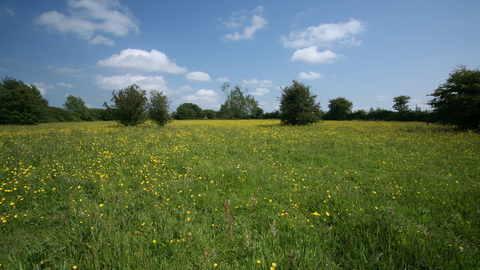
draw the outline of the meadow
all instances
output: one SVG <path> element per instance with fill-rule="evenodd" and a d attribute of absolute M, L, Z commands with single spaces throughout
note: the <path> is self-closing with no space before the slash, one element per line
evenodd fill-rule
<path fill-rule="evenodd" d="M 37 126 L 1 126 L 0 134 L 0 269 L 351 269 L 480 269 L 480 133 L 458 132 L 445 127 L 422 123 L 343 121 L 327 121 L 315 125 L 299 127 L 282 127 L 277 120 L 198 120 L 193 121 L 176 121 L 162 128 L 149 123 L 136 127 L 121 127 L 112 122 L 96 122 L 41 124 Z"/>

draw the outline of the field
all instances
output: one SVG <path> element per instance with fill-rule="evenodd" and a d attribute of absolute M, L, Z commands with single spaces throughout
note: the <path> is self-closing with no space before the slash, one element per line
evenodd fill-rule
<path fill-rule="evenodd" d="M 37 126 L 2 126 L 0 132 L 0 269 L 396 269 L 480 269 L 480 134 L 471 132 L 457 132 L 440 126 L 417 123 L 328 121 L 307 127 L 284 127 L 274 120 L 176 121 L 162 128 L 149 123 L 138 127 L 120 127 L 112 122 L 42 124 Z"/>

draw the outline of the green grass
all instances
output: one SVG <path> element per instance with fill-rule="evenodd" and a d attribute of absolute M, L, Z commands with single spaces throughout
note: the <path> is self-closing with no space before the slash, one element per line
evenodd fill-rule
<path fill-rule="evenodd" d="M 43 124 L 31 127 L 3 126 L 0 132 L 0 268 L 9 269 L 479 269 L 480 262 L 480 134 L 468 132 L 456 132 L 440 126 L 417 123 L 370 122 L 327 122 L 307 127 L 284 127 L 272 120 L 231 121 L 176 121 L 163 128 L 148 124 L 137 127 L 119 127 L 112 123 L 75 123 Z"/>

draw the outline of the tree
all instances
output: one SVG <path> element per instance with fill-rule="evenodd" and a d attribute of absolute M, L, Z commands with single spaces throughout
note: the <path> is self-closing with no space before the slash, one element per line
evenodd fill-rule
<path fill-rule="evenodd" d="M 45 111 L 48 109 L 48 101 L 42 97 L 40 92 L 35 85 L 28 85 L 20 80 L 17 80 L 11 77 L 5 77 L 0 83 L 0 124 L 11 124 L 32 125 L 37 124 L 41 121 Z"/>
<path fill-rule="evenodd" d="M 152 90 L 150 93 L 150 100 L 148 108 L 148 117 L 160 126 L 163 126 L 169 122 L 170 118 L 169 111 L 169 107 L 170 103 L 166 95 L 164 95 L 162 91 Z"/>
<path fill-rule="evenodd" d="M 409 96 L 402 95 L 393 98 L 394 105 L 391 107 L 400 113 L 404 113 L 410 111 L 409 105 L 408 104 L 411 97 Z"/>
<path fill-rule="evenodd" d="M 215 119 L 216 117 L 216 113 L 217 115 L 216 111 L 207 109 L 208 110 L 203 110 L 202 113 L 203 116 L 209 119 Z"/>
<path fill-rule="evenodd" d="M 114 102 L 114 105 L 110 107 L 105 102 L 104 105 L 112 114 L 115 120 L 120 123 L 126 126 L 134 126 L 142 123 L 146 121 L 147 115 L 148 104 L 148 100 L 146 96 L 146 91 L 141 89 L 138 85 L 134 84 L 118 91 L 119 92 L 112 91 L 112 97 L 111 101 Z"/>
<path fill-rule="evenodd" d="M 444 124 L 450 124 L 455 125 L 462 129 L 478 129 L 480 125 L 480 69 L 470 70 L 465 67 L 467 66 L 460 65 L 452 72 L 444 84 L 442 84 L 430 95 L 434 98 L 427 103 L 433 107 L 433 112 L 435 121 Z"/>
<path fill-rule="evenodd" d="M 339 98 L 331 99 L 329 101 L 329 111 L 326 113 L 324 118 L 330 120 L 347 120 L 348 115 L 352 113 L 352 111 L 353 103 L 347 100 L 346 98 L 342 97 L 337 97 Z"/>
<path fill-rule="evenodd" d="M 280 100 L 280 109 L 279 107 L 281 123 L 287 125 L 306 125 L 320 121 L 322 116 L 320 109 L 321 108 L 320 103 L 315 103 L 316 96 L 310 92 L 310 87 L 298 82 L 293 79 L 293 85 L 283 88 L 282 89 L 282 94 Z"/>
<path fill-rule="evenodd" d="M 93 116 L 90 110 L 86 107 L 85 103 L 80 97 L 76 97 L 72 95 L 68 95 L 64 104 L 63 105 L 66 110 L 71 111 L 77 113 L 82 120 L 89 121 L 93 120 Z"/>
<path fill-rule="evenodd" d="M 176 111 L 175 118 L 180 120 L 183 119 L 191 119 L 200 118 L 202 114 L 202 110 L 198 105 L 191 103 L 184 103 L 180 104 Z"/>
<path fill-rule="evenodd" d="M 244 95 L 248 90 L 242 90 L 240 86 L 236 85 L 232 91 L 230 88 L 230 84 L 225 82 L 221 88 L 226 96 L 225 104 L 221 105 L 220 111 L 220 115 L 224 118 L 237 118 L 241 119 L 251 117 L 258 107 L 258 103 L 252 95 Z"/>

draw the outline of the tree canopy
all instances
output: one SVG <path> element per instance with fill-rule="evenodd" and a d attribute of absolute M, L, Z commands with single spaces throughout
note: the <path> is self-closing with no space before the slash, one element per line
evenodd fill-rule
<path fill-rule="evenodd" d="M 436 122 L 455 125 L 462 129 L 478 129 L 480 125 L 480 69 L 470 70 L 461 65 L 454 69 L 445 83 L 440 85 L 430 96 L 434 98 L 427 103 L 433 107 L 434 118 Z"/>
<path fill-rule="evenodd" d="M 85 104 L 85 102 L 79 97 L 74 96 L 72 95 L 68 95 L 64 104 L 63 105 L 66 110 L 71 111 L 77 113 L 82 120 L 93 120 L 92 114 L 89 110 Z"/>
<path fill-rule="evenodd" d="M 315 102 L 316 96 L 310 92 L 310 87 L 298 82 L 293 79 L 293 85 L 283 88 L 282 89 L 282 94 L 280 100 L 280 117 L 282 124 L 289 125 L 306 125 L 320 121 L 322 116 L 320 109 L 321 108 L 320 103 Z"/>
<path fill-rule="evenodd" d="M 202 110 L 198 105 L 191 103 L 184 103 L 180 104 L 176 111 L 175 118 L 180 120 L 183 119 L 193 119 L 200 118 L 202 115 Z"/>
<path fill-rule="evenodd" d="M 328 104 L 329 110 L 325 115 L 325 119 L 332 120 L 347 120 L 348 115 L 352 113 L 352 111 L 353 103 L 348 100 L 344 97 L 337 97 L 339 98 L 331 99 L 329 101 L 329 106 Z"/>
<path fill-rule="evenodd" d="M 248 91 L 241 89 L 240 85 L 235 85 L 234 89 L 230 89 L 230 83 L 224 83 L 221 88 L 224 93 L 225 93 L 226 97 L 225 103 L 221 107 L 219 112 L 222 118 L 236 118 L 240 119 L 252 117 L 256 113 L 258 113 L 258 103 L 252 95 L 243 95 Z"/>
<path fill-rule="evenodd" d="M 26 85 L 23 81 L 15 79 L 11 77 L 5 77 L 0 83 L 0 124 L 10 124 L 33 125 L 39 123 L 44 113 L 48 108 L 48 101 L 42 97 L 40 92 L 35 85 Z"/>
<path fill-rule="evenodd" d="M 146 91 L 141 89 L 138 85 L 134 84 L 116 92 L 117 91 L 112 91 L 112 97 L 111 101 L 115 103 L 112 107 L 104 103 L 104 106 L 108 108 L 106 109 L 111 111 L 114 119 L 118 122 L 126 126 L 134 126 L 145 122 L 147 118 L 148 100 L 146 95 Z"/>
<path fill-rule="evenodd" d="M 410 111 L 409 105 L 408 104 L 411 97 L 410 96 L 402 95 L 393 98 L 394 105 L 391 107 L 396 110 L 400 113 L 404 113 Z"/>
<path fill-rule="evenodd" d="M 169 107 L 170 103 L 166 95 L 164 95 L 162 91 L 152 90 L 150 93 L 150 98 L 148 108 L 148 117 L 160 126 L 162 126 L 168 123 L 170 119 L 169 111 Z"/>

